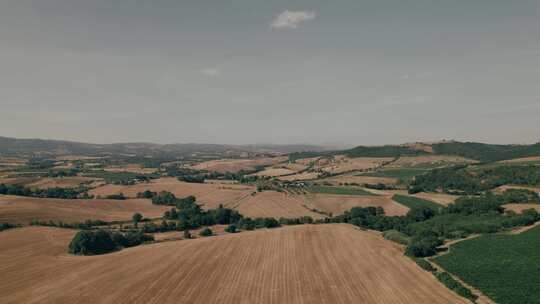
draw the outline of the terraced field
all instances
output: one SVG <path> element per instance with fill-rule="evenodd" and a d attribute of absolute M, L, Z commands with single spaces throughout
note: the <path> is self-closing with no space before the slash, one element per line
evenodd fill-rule
<path fill-rule="evenodd" d="M 41 227 L 14 229 L 0 233 L 2 263 L 0 263 L 0 296 L 3 303 L 219 303 L 227 304 L 232 303 L 392 303 L 398 304 L 413 303 L 455 304 L 467 303 L 442 285 L 430 274 L 422 270 L 412 261 L 404 256 L 401 248 L 374 233 L 360 231 L 349 225 L 305 225 L 227 235 L 193 240 L 167 242 L 127 249 L 111 254 L 90 257 L 70 256 L 66 254 L 67 245 L 75 231 Z"/>
<path fill-rule="evenodd" d="M 33 220 L 47 221 L 51 220 L 56 221 L 61 221 L 69 223 L 82 222 L 89 219 L 94 220 L 114 221 L 119 220 L 130 220 L 132 216 L 135 212 L 140 212 L 146 217 L 152 218 L 162 216 L 163 212 L 170 208 L 154 205 L 148 200 L 142 199 L 120 200 L 82 200 L 78 199 L 74 200 L 56 199 L 38 198 L 15 196 L 8 196 L 0 195 L 0 222 L 27 224 Z"/>

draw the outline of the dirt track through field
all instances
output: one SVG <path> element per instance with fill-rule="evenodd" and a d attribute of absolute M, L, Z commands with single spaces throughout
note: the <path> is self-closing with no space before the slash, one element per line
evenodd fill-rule
<path fill-rule="evenodd" d="M 0 255 L 2 259 L 0 266 L 0 297 L 3 303 L 229 303 L 403 303 L 468 303 L 446 288 L 404 255 L 401 248 L 373 233 L 360 231 L 349 225 L 308 225 L 250 232 L 194 240 L 176 241 L 136 247 L 101 256 L 87 257 L 68 256 L 65 251 L 74 231 L 40 227 L 14 229 L 0 233 Z"/>

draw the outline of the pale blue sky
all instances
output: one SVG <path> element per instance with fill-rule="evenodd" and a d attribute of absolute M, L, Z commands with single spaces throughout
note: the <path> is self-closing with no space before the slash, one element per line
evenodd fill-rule
<path fill-rule="evenodd" d="M 243 143 L 314 143 L 381 144 L 445 138 L 501 143 L 540 142 L 540 1 L 472 0 L 338 0 L 334 1 L 192 0 L 2 0 L 0 8 L 0 136 L 54 138 L 106 143 L 119 141 Z"/>

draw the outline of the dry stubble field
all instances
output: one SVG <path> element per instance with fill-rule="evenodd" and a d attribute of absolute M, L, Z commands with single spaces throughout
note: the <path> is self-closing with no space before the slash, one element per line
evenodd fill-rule
<path fill-rule="evenodd" d="M 67 223 L 82 222 L 89 219 L 94 220 L 114 221 L 119 220 L 130 220 L 135 212 L 141 212 L 145 217 L 152 218 L 163 216 L 164 211 L 170 209 L 165 206 L 153 205 L 149 200 L 143 199 L 119 200 L 88 200 L 76 199 L 72 200 L 60 199 L 38 198 L 0 195 L 0 222 L 27 224 L 33 220 L 47 221 L 51 220 L 56 221 L 62 221 Z"/>
<path fill-rule="evenodd" d="M 305 204 L 311 208 L 314 208 L 334 215 L 338 215 L 343 213 L 354 207 L 382 207 L 384 210 L 386 215 L 391 216 L 399 216 L 404 215 L 410 210 L 405 206 L 393 201 L 390 196 L 369 196 L 347 195 L 323 194 L 310 194 L 304 197 Z"/>
<path fill-rule="evenodd" d="M 374 233 L 361 231 L 346 224 L 294 226 L 191 240 L 166 242 L 136 247 L 105 255 L 89 257 L 71 256 L 66 253 L 67 244 L 75 232 L 71 230 L 40 227 L 14 229 L 0 233 L 0 255 L 2 259 L 0 266 L 0 296 L 3 303 L 241 303 L 391 303 L 399 304 L 412 303 L 468 303 L 443 286 L 430 274 L 405 257 L 401 248 Z"/>
<path fill-rule="evenodd" d="M 179 181 L 175 178 L 161 178 L 147 183 L 141 183 L 129 186 L 117 185 L 109 184 L 89 191 L 90 194 L 103 197 L 107 195 L 123 193 L 126 197 L 135 198 L 139 192 L 150 190 L 155 192 L 170 191 L 178 197 L 185 197 L 191 195 L 197 197 L 197 202 L 207 209 L 215 208 L 220 204 L 227 206 L 233 205 L 253 192 L 255 188 L 251 186 L 232 184 L 188 183 Z"/>
<path fill-rule="evenodd" d="M 246 171 L 253 170 L 257 166 L 268 166 L 284 162 L 288 159 L 286 156 L 280 156 L 278 157 L 273 157 L 253 159 L 221 159 L 208 161 L 196 164 L 191 167 L 192 169 L 201 170 L 213 171 L 220 172 L 231 172 L 235 173 L 242 170 Z"/>

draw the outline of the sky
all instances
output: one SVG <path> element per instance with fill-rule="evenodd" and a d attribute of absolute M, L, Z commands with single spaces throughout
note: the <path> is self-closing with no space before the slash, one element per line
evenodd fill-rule
<path fill-rule="evenodd" d="M 531 143 L 540 141 L 540 0 L 332 0 L 151 0 L 0 0 L 0 136 L 73 140 L 98 143 L 124 142 L 253 144 L 258 143 L 290 144 L 294 143 L 372 145 L 449 139 L 499 143 Z"/>

